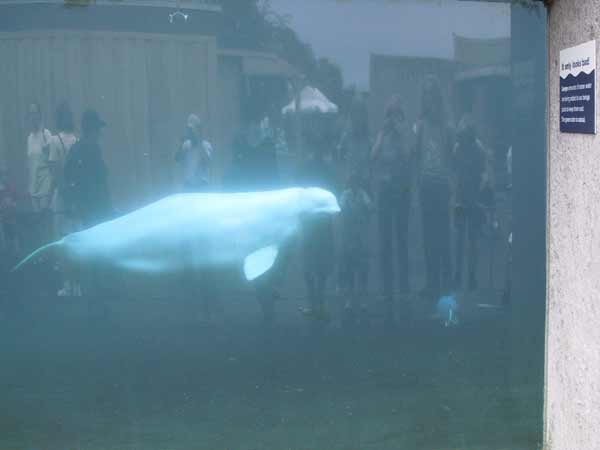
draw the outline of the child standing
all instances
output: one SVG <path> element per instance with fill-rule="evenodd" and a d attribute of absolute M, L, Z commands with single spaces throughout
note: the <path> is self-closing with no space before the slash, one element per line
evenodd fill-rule
<path fill-rule="evenodd" d="M 311 217 L 304 220 L 302 224 L 302 240 L 304 279 L 306 284 L 309 303 L 309 307 L 302 312 L 308 317 L 315 319 L 328 321 L 330 316 L 326 308 L 326 289 L 327 281 L 334 269 L 335 263 L 335 248 L 332 218 L 327 217 Z M 314 149 L 311 156 L 305 164 L 301 172 L 299 182 L 302 187 L 319 187 L 335 193 L 333 171 L 324 157 L 324 150 L 315 142 L 309 141 Z"/>
<path fill-rule="evenodd" d="M 358 173 L 353 173 L 349 178 L 347 187 L 342 194 L 340 201 L 342 226 L 341 245 L 341 255 L 342 259 L 340 263 L 341 269 L 342 293 L 346 298 L 345 313 L 347 317 L 353 316 L 360 305 L 361 316 L 365 317 L 367 310 L 366 298 L 369 267 L 368 260 L 368 233 L 370 214 L 373 208 L 372 202 L 365 190 L 361 186 L 361 179 Z"/>

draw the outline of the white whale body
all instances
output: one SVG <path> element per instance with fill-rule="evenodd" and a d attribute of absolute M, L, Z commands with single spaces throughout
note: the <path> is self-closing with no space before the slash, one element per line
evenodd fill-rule
<path fill-rule="evenodd" d="M 193 193 L 172 195 L 126 215 L 79 232 L 73 233 L 60 240 L 40 248 L 23 260 L 14 270 L 19 269 L 44 253 L 51 252 L 59 255 L 71 265 L 80 266 L 96 264 L 127 272 L 158 274 L 176 273 L 185 270 L 242 264 L 246 279 L 253 280 L 270 269 L 278 255 L 280 245 L 299 231 L 303 218 L 311 215 L 334 214 L 341 210 L 333 193 L 319 188 L 291 188 L 264 192 L 238 193 Z"/>

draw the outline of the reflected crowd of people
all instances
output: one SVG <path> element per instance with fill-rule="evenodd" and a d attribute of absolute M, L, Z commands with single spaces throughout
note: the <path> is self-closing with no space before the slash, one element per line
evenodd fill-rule
<path fill-rule="evenodd" d="M 343 320 L 368 324 L 375 297 L 383 300 L 386 321 L 393 323 L 394 318 L 411 314 L 411 300 L 416 293 L 422 304 L 432 308 L 439 297 L 462 291 L 475 291 L 479 288 L 480 243 L 484 228 L 497 228 L 494 160 L 478 137 L 474 117 L 467 113 L 454 126 L 445 111 L 441 86 L 435 75 L 425 79 L 420 105 L 405 105 L 398 95 L 388 99 L 380 129 L 371 135 L 366 105 L 360 98 L 353 99 L 339 133 L 326 130 L 318 119 L 302 128 L 302 147 L 291 174 L 283 175 L 278 158 L 281 135 L 274 131 L 263 111 L 251 106 L 242 110 L 242 125 L 233 138 L 228 166 L 217 175 L 215 149 L 205 135 L 201 117 L 190 113 L 180 144 L 172 157 L 181 170 L 180 192 L 236 192 L 261 191 L 292 186 L 325 188 L 337 196 L 342 212 L 336 219 L 318 217 L 303 222 L 300 242 L 291 242 L 280 253 L 273 269 L 252 284 L 266 322 L 273 322 L 277 299 L 286 296 L 286 282 L 294 256 L 302 259 L 298 266 L 306 288 L 306 303 L 300 310 L 309 319 L 329 321 L 328 293 L 335 291 L 342 300 Z M 49 242 L 115 217 L 109 189 L 109 170 L 100 145 L 102 130 L 108 125 L 93 108 L 83 112 L 78 128 L 68 103 L 60 103 L 54 115 L 54 133 L 46 127 L 39 103 L 28 106 L 29 133 L 26 140 L 27 194 L 19 195 L 11 183 L 8 167 L 0 166 L 0 210 L 2 246 L 7 253 L 22 256 L 24 245 L 17 218 L 17 203 L 26 196 L 35 219 L 38 243 Z M 182 274 L 186 281 L 181 285 L 194 297 L 203 297 L 206 315 L 211 316 L 222 294 L 218 273 L 207 270 L 201 274 Z M 423 285 L 417 285 L 417 269 L 409 252 L 415 237 L 410 232 L 413 221 L 419 223 L 424 261 Z M 81 284 L 65 275 L 58 296 L 82 296 Z M 418 121 L 409 124 L 405 112 L 407 107 L 420 107 Z M 510 301 L 509 260 L 503 296 L 504 304 Z M 512 174 L 512 149 L 507 154 L 508 175 Z M 381 294 L 373 294 L 374 286 L 381 286 Z"/>

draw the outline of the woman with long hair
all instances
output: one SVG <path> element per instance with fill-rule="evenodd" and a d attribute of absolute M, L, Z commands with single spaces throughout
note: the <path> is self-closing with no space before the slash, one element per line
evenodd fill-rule
<path fill-rule="evenodd" d="M 398 281 L 399 292 L 403 295 L 410 293 L 409 278 L 408 237 L 409 216 L 414 170 L 412 135 L 406 123 L 403 106 L 399 97 L 393 96 L 387 104 L 383 126 L 377 135 L 376 141 L 371 152 L 371 160 L 373 164 L 373 177 L 377 194 L 380 256 L 381 271 L 384 295 L 387 307 L 387 320 L 393 322 L 394 308 L 394 281 Z M 395 252 L 397 258 L 392 257 Z M 394 241 L 396 248 L 394 252 Z"/>
<path fill-rule="evenodd" d="M 427 271 L 425 293 L 431 300 L 435 300 L 444 290 L 449 288 L 451 284 L 450 225 L 450 162 L 453 143 L 452 134 L 445 116 L 442 92 L 438 78 L 434 76 L 428 76 L 425 81 L 422 93 L 421 115 L 416 126 L 416 151 L 418 166 L 418 179 L 422 216 L 422 224 L 426 267 Z"/>

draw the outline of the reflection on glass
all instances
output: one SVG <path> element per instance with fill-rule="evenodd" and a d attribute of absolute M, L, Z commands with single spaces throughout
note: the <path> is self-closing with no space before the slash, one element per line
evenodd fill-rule
<path fill-rule="evenodd" d="M 150 2 L 0 2 L 0 55 L 7 63 L 0 72 L 0 169 L 0 343 L 4 370 L 0 371 L 0 448 L 310 449 L 531 449 L 540 446 L 542 421 L 544 281 L 545 37 L 543 10 L 509 2 L 337 0 L 201 0 Z"/>

